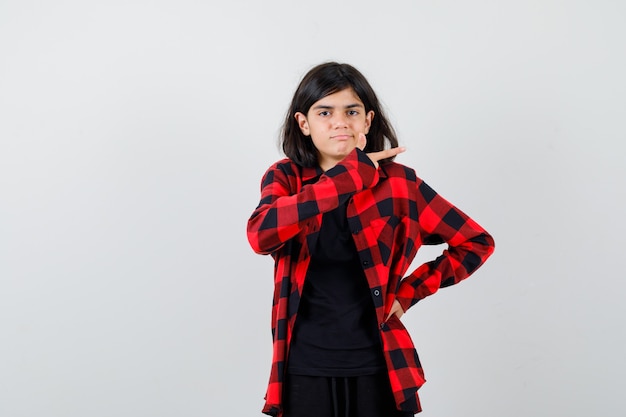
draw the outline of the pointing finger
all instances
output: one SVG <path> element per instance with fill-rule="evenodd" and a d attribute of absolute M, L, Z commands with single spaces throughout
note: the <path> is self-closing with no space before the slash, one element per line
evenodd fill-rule
<path fill-rule="evenodd" d="M 406 151 L 406 148 L 402 147 L 396 147 L 398 148 L 393 148 L 384 150 L 377 152 L 369 153 L 368 155 L 373 161 L 377 161 L 395 156 L 401 153 Z"/>

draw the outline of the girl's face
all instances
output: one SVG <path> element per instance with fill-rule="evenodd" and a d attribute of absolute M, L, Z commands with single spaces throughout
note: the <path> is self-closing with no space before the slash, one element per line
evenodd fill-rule
<path fill-rule="evenodd" d="M 306 136 L 310 135 L 313 143 L 318 152 L 318 162 L 321 168 L 325 171 L 331 168 L 348 155 L 356 147 L 360 132 L 367 135 L 375 112 L 371 111 L 366 113 L 364 105 L 351 87 L 324 97 L 313 104 L 306 115 L 298 111 L 294 116 L 302 132 Z"/>

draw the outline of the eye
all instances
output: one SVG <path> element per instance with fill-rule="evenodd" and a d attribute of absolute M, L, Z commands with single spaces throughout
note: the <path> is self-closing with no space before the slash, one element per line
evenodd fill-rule
<path fill-rule="evenodd" d="M 348 115 L 353 116 L 355 116 L 359 114 L 360 113 L 356 110 L 349 110 L 348 113 Z"/>
<path fill-rule="evenodd" d="M 326 116 L 330 115 L 330 112 L 325 110 L 323 111 L 322 111 L 318 113 L 320 117 L 321 116 Z"/>

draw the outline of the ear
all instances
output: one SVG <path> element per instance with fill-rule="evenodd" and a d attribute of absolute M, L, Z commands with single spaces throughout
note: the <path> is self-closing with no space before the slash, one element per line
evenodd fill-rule
<path fill-rule="evenodd" d="M 306 116 L 302 113 L 297 111 L 294 115 L 294 117 L 297 121 L 299 127 L 302 132 L 305 136 L 309 136 L 310 134 L 310 130 Z"/>
<path fill-rule="evenodd" d="M 366 114 L 365 127 L 365 134 L 369 133 L 369 130 L 373 119 L 375 115 L 375 114 L 373 110 L 371 110 Z"/>

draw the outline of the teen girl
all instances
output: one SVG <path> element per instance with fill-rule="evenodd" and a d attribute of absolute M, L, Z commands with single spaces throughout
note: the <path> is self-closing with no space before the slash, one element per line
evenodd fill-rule
<path fill-rule="evenodd" d="M 297 88 L 283 126 L 281 142 L 287 158 L 274 163 L 262 178 L 260 203 L 249 219 L 247 229 L 249 243 L 258 254 L 271 254 L 275 261 L 272 318 L 273 360 L 264 413 L 284 417 L 378 417 L 411 416 L 421 410 L 417 390 L 425 381 L 414 346 L 400 318 L 411 306 L 440 288 L 458 283 L 476 270 L 494 251 L 494 240 L 484 229 L 422 181 L 411 168 L 393 162 L 394 156 L 403 152 L 372 88 L 362 74 L 350 65 L 331 62 L 314 67 L 305 76 Z M 445 243 L 449 246 L 440 257 L 405 275 L 420 245 Z"/>

